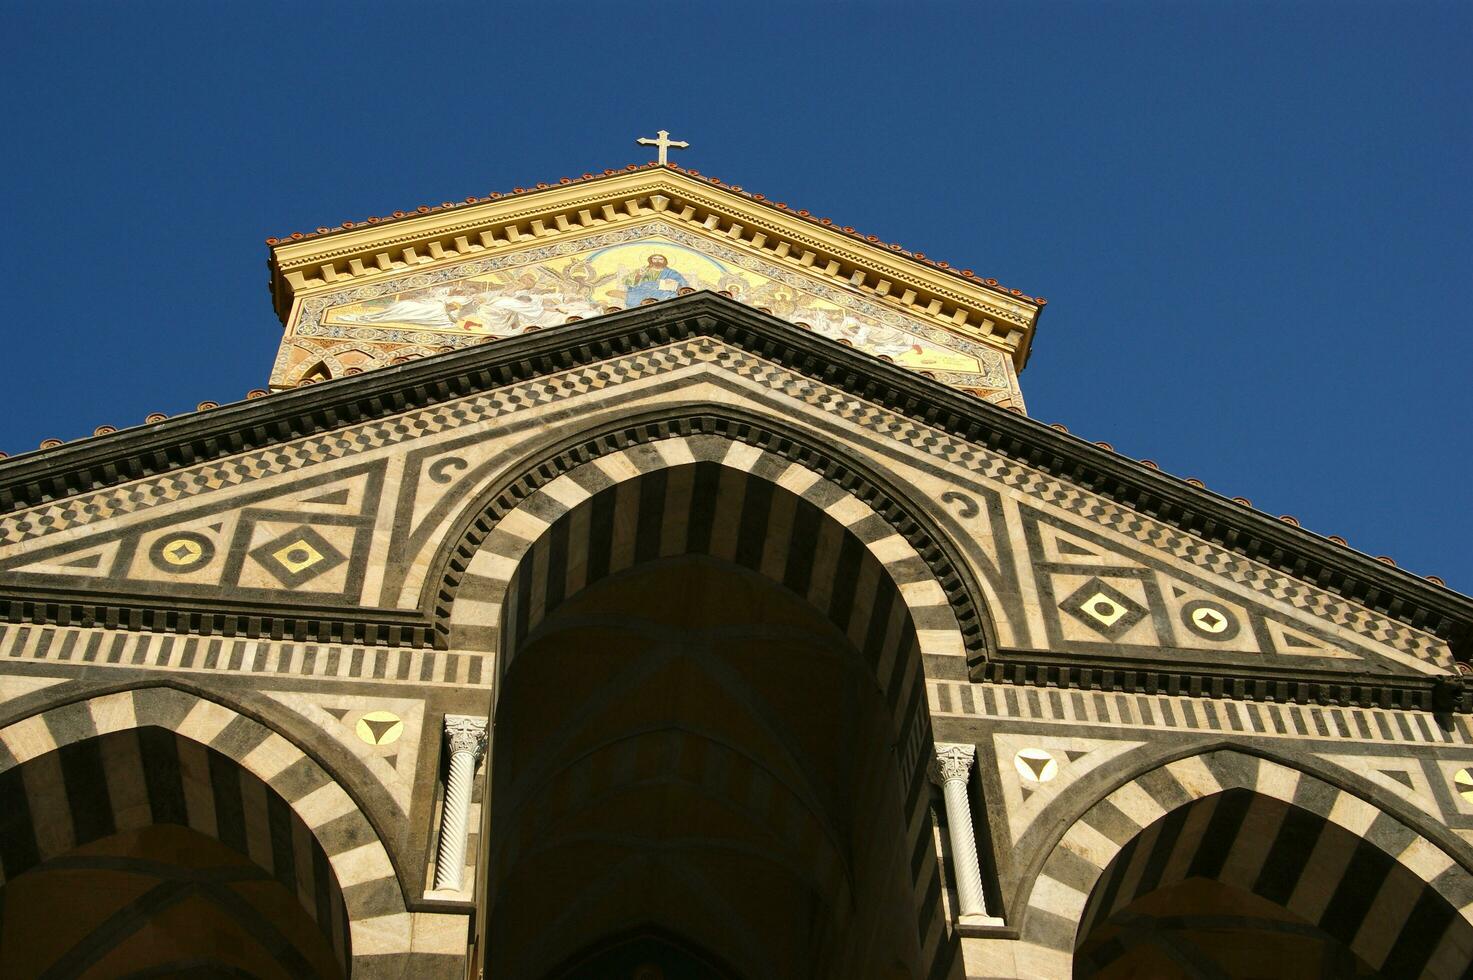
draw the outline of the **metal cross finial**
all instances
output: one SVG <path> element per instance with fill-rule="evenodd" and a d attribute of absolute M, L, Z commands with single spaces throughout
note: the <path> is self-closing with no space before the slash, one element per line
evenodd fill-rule
<path fill-rule="evenodd" d="M 637 138 L 638 145 L 658 146 L 658 164 L 663 165 L 668 164 L 667 153 L 669 148 L 686 148 L 690 145 L 684 141 L 670 141 L 668 131 L 660 130 L 656 139 L 644 138 Z"/>

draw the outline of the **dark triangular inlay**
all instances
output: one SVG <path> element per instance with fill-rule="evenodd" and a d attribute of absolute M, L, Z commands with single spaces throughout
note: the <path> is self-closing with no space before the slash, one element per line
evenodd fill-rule
<path fill-rule="evenodd" d="M 1084 548 L 1066 539 L 1061 538 L 1056 541 L 1059 552 L 1063 554 L 1070 554 L 1079 556 L 1098 557 L 1097 553 Z"/>
<path fill-rule="evenodd" d="M 1035 791 L 1034 789 L 1026 785 L 1021 785 L 1021 797 L 1025 802 Z"/>
<path fill-rule="evenodd" d="M 397 769 L 397 753 L 382 757 L 384 760 L 392 769 Z"/>
<path fill-rule="evenodd" d="M 1048 758 L 1035 758 L 1027 756 L 1020 756 L 1025 765 L 1032 771 L 1034 778 L 1040 780 L 1045 769 L 1052 760 Z"/>
<path fill-rule="evenodd" d="M 1395 780 L 1410 789 L 1414 788 L 1411 776 L 1408 772 L 1400 770 L 1377 770 L 1383 775 Z"/>
<path fill-rule="evenodd" d="M 63 562 L 60 567 L 84 569 L 95 569 L 99 567 L 101 559 L 101 553 L 92 553 L 94 554 L 85 555 Z"/>
<path fill-rule="evenodd" d="M 1283 640 L 1287 646 L 1302 648 L 1316 648 L 1316 644 L 1301 637 L 1286 631 L 1283 635 Z"/>
<path fill-rule="evenodd" d="M 349 490 L 347 486 L 331 492 L 319 496 L 303 499 L 303 503 L 338 505 L 346 503 L 349 496 Z"/>
<path fill-rule="evenodd" d="M 1086 751 L 1076 750 L 1065 750 L 1065 754 L 1069 762 L 1077 761 L 1080 757 L 1081 758 L 1088 753 Z"/>
<path fill-rule="evenodd" d="M 325 707 L 325 710 L 330 714 L 334 716 L 338 721 L 342 721 L 348 713 L 350 709 L 346 708 L 332 707 Z"/>
<path fill-rule="evenodd" d="M 223 526 L 223 522 L 218 522 L 208 526 L 208 529 L 215 532 L 219 532 Z"/>
<path fill-rule="evenodd" d="M 368 727 L 373 736 L 375 744 L 378 744 L 386 733 L 400 723 L 398 720 L 377 720 L 365 718 L 361 722 Z"/>
<path fill-rule="evenodd" d="M 1185 591 L 1178 587 L 1174 585 L 1171 586 L 1174 597 L 1180 598 L 1186 595 Z"/>

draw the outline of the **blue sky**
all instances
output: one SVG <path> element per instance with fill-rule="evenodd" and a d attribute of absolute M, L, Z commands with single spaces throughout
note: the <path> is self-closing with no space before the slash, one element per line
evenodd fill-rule
<path fill-rule="evenodd" d="M 8 95 L 2 160 L 5 382 L 0 409 L 0 449 L 14 455 L 49 437 L 76 439 L 103 423 L 121 427 L 263 386 L 280 333 L 267 293 L 265 237 L 649 159 L 632 141 L 661 127 L 693 144 L 677 161 L 1050 299 L 1023 386 L 1031 414 L 1212 487 L 1472 591 L 1469 289 L 1473 272 L 1473 3 L 1284 2 L 623 4 L 8 3 L 0 12 L 0 81 Z"/>

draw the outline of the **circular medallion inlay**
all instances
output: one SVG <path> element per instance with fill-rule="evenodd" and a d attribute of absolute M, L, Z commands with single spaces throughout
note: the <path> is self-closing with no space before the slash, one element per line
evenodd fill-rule
<path fill-rule="evenodd" d="M 213 558 L 215 549 L 212 541 L 203 535 L 193 532 L 175 532 L 165 534 L 156 540 L 149 551 L 150 561 L 158 568 L 169 573 L 182 573 L 192 571 L 205 565 Z"/>
<path fill-rule="evenodd" d="M 1463 768 L 1455 773 L 1453 779 L 1454 787 L 1464 801 L 1473 804 L 1473 769 Z"/>
<path fill-rule="evenodd" d="M 402 736 L 404 727 L 402 719 L 394 713 L 386 710 L 378 710 L 365 713 L 359 719 L 355 727 L 355 732 L 360 739 L 369 745 L 380 746 L 391 744 Z"/>
<path fill-rule="evenodd" d="M 1040 748 L 1026 748 L 1017 752 L 1014 759 L 1015 767 L 1021 779 L 1027 783 L 1041 783 L 1049 781 L 1057 775 L 1058 763 L 1050 753 Z"/>
<path fill-rule="evenodd" d="M 1193 633 L 1204 638 L 1223 641 L 1233 639 L 1239 631 L 1240 627 L 1237 617 L 1223 606 L 1210 600 L 1198 599 L 1187 603 L 1183 606 L 1181 615 L 1183 622 Z"/>

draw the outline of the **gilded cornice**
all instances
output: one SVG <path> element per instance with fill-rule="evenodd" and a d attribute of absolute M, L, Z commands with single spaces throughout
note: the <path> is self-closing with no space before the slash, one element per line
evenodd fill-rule
<path fill-rule="evenodd" d="M 273 297 L 278 314 L 289 326 L 295 302 L 302 297 L 356 283 L 373 283 L 411 270 L 428 270 L 593 229 L 608 229 L 657 216 L 716 234 L 766 257 L 850 288 L 942 328 L 1007 352 L 1018 370 L 1024 366 L 1043 301 L 922 259 L 895 246 L 874 243 L 669 167 L 634 170 L 477 203 L 444 208 L 314 236 L 276 241 L 269 250 Z"/>

